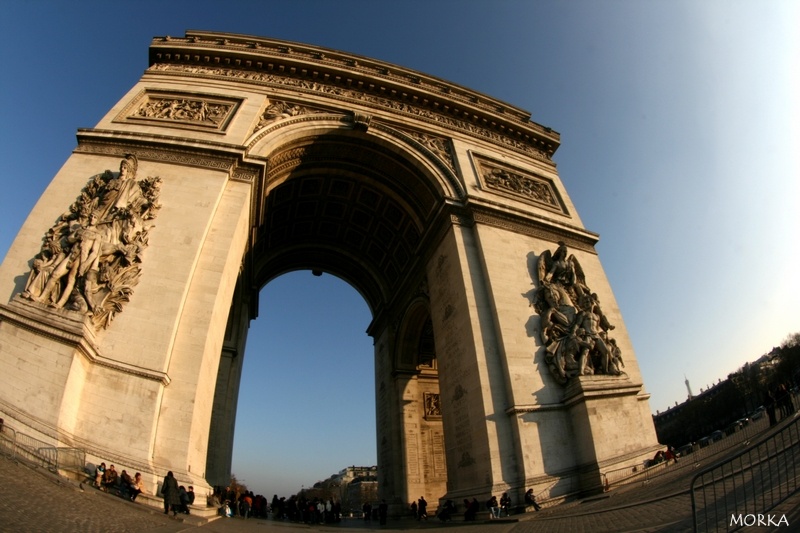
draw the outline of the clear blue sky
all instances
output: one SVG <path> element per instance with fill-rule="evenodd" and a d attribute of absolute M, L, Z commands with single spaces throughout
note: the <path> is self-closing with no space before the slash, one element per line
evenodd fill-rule
<path fill-rule="evenodd" d="M 187 28 L 242 33 L 309 43 L 385 60 L 455 82 L 531 111 L 533 120 L 561 132 L 562 146 L 555 155 L 561 177 L 587 228 L 601 235 L 598 251 L 630 332 L 654 412 L 685 398 L 684 373 L 696 392 L 779 344 L 789 333 L 800 330 L 798 256 L 800 232 L 800 3 L 793 1 L 468 1 L 212 1 L 62 2 L 6 0 L 0 4 L 0 98 L 0 180 L 0 258 L 5 253 L 32 206 L 75 146 L 76 128 L 91 127 L 136 83 L 147 66 L 148 46 L 153 36 L 183 35 Z M 234 472 L 258 492 L 289 494 L 349 465 L 376 463 L 372 347 L 365 331 L 371 316 L 355 290 L 329 276 L 318 278 L 301 272 L 279 278 L 264 289 L 259 319 L 251 325 L 237 421 Z"/>

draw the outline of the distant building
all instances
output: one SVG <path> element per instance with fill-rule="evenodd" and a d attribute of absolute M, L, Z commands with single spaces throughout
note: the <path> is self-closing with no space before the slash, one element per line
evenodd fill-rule
<path fill-rule="evenodd" d="M 738 399 L 735 386 L 731 381 L 725 380 L 709 387 L 696 396 L 691 396 L 684 402 L 668 409 L 664 413 L 659 413 L 653 417 L 659 442 L 677 447 L 692 441 L 696 441 L 716 430 L 724 428 L 730 422 L 746 415 L 743 403 Z"/>
<path fill-rule="evenodd" d="M 344 514 L 356 513 L 362 510 L 364 503 L 368 502 L 372 504 L 373 508 L 377 509 L 378 505 L 378 484 L 377 477 L 369 476 L 363 478 L 359 477 L 347 485 L 342 507 Z"/>
<path fill-rule="evenodd" d="M 362 466 L 350 466 L 340 471 L 338 476 L 343 484 L 348 484 L 357 478 L 361 478 L 371 476 L 377 477 L 377 472 L 378 470 L 377 466 L 372 466 L 368 467 Z"/>
<path fill-rule="evenodd" d="M 735 431 L 736 424 L 741 420 L 750 416 L 761 405 L 765 402 L 764 396 L 768 387 L 774 387 L 777 382 L 788 382 L 790 386 L 800 384 L 800 344 L 775 349 L 751 363 L 747 363 L 724 380 L 720 379 L 717 383 L 700 390 L 700 394 L 696 396 L 692 392 L 688 378 L 684 376 L 688 394 L 687 400 L 653 416 L 655 428 L 660 443 L 678 447 L 691 442 L 696 442 L 716 431 Z"/>
<path fill-rule="evenodd" d="M 377 479 L 378 471 L 377 466 L 351 466 L 340 470 L 338 474 L 331 475 L 327 480 L 316 482 L 312 488 L 303 489 L 303 495 L 307 498 L 329 499 L 341 502 L 343 512 L 346 516 L 353 512 L 360 512 L 364 503 L 368 501 L 377 507 L 378 493 L 378 483 Z"/>

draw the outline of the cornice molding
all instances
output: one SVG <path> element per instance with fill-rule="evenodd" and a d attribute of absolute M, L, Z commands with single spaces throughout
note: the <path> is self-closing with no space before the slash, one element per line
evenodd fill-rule
<path fill-rule="evenodd" d="M 24 300 L 17 295 L 8 305 L 0 305 L 0 320 L 7 321 L 22 329 L 33 332 L 42 337 L 71 347 L 92 363 L 116 371 L 159 383 L 163 386 L 168 386 L 171 380 L 166 372 L 157 371 L 114 360 L 103 356 L 85 316 L 79 313 L 65 310 L 55 310 L 41 304 Z"/>
<path fill-rule="evenodd" d="M 489 206 L 469 202 L 468 207 L 475 223 L 488 225 L 532 237 L 555 243 L 562 241 L 573 248 L 596 254 L 594 246 L 599 240 L 598 235 L 587 231 L 581 228 L 554 221 L 554 220 L 532 214 L 518 215 L 493 209 Z"/>
<path fill-rule="evenodd" d="M 410 115 L 418 119 L 455 128 L 467 134 L 526 154 L 553 164 L 550 158 L 560 144 L 560 134 L 529 120 L 530 113 L 490 97 L 443 80 L 394 65 L 354 55 L 302 44 L 242 35 L 201 32 L 188 32 L 184 38 L 166 37 L 154 39 L 151 45 L 149 73 L 220 78 L 277 87 L 288 86 L 295 91 L 324 93 L 326 98 L 352 101 L 379 108 L 388 108 L 396 113 Z"/>
<path fill-rule="evenodd" d="M 78 145 L 74 151 L 76 153 L 103 155 L 122 157 L 126 154 L 133 154 L 140 160 L 154 161 L 227 172 L 231 180 L 255 183 L 262 170 L 256 165 L 241 163 L 242 150 L 230 145 L 221 143 L 209 143 L 185 144 L 179 147 L 172 143 L 173 137 L 152 135 L 141 135 L 134 133 L 95 129 L 81 129 L 78 133 Z"/>

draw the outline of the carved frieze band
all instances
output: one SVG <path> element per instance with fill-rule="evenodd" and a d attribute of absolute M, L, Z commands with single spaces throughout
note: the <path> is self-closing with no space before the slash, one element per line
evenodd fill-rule
<path fill-rule="evenodd" d="M 158 382 L 166 386 L 172 381 L 166 373 L 134 366 L 103 357 L 94 342 L 91 320 L 78 320 L 72 317 L 53 315 L 52 310 L 41 306 L 32 306 L 18 296 L 8 306 L 0 305 L 0 318 L 13 323 L 18 327 L 35 333 L 41 337 L 72 346 L 84 357 L 91 362 L 118 372 L 129 374 L 145 379 Z M 84 322 L 87 327 L 83 328 Z"/>
<path fill-rule="evenodd" d="M 492 226 L 551 242 L 563 241 L 573 248 L 596 254 L 594 245 L 597 241 L 597 236 L 578 229 L 571 231 L 568 227 L 562 228 L 548 224 L 545 220 L 540 223 L 528 220 L 522 221 L 497 213 L 480 210 L 473 210 L 472 217 L 474 222 Z"/>
<path fill-rule="evenodd" d="M 506 409 L 505 412 L 508 415 L 519 415 L 528 413 L 561 410 L 565 407 L 564 403 L 549 403 L 547 404 L 525 405 L 515 405 Z"/>
<path fill-rule="evenodd" d="M 240 181 L 254 184 L 260 174 L 260 170 L 259 169 L 244 167 L 237 167 L 231 174 L 231 179 L 235 181 Z"/>
<path fill-rule="evenodd" d="M 371 60 L 361 61 L 357 58 L 347 57 L 337 57 L 319 50 L 307 51 L 304 46 L 293 47 L 283 44 L 274 46 L 256 41 L 243 41 L 224 38 L 205 39 L 194 35 L 186 38 L 168 36 L 162 38 L 164 42 L 175 41 L 189 43 L 198 43 L 206 47 L 223 49 L 228 48 L 254 49 L 274 54 L 287 55 L 322 64 L 342 66 L 350 70 L 390 80 L 398 80 L 418 86 L 434 93 L 445 93 L 451 99 L 460 101 L 488 111 L 505 113 L 520 120 L 528 120 L 528 114 L 508 107 L 490 99 L 484 98 L 474 92 L 443 83 L 419 75 L 392 68 L 388 65 L 374 65 Z M 243 60 L 235 64 L 244 68 L 261 67 L 262 61 Z"/>
<path fill-rule="evenodd" d="M 107 142 L 96 139 L 87 139 L 79 138 L 78 146 L 74 152 L 81 153 L 122 157 L 129 152 L 141 160 L 155 161 L 184 166 L 224 171 L 230 174 L 232 180 L 253 182 L 259 174 L 259 170 L 248 167 L 236 167 L 236 160 L 232 157 L 223 157 L 205 153 L 200 153 L 156 147 L 133 147 L 129 144 L 124 144 L 116 142 Z"/>
<path fill-rule="evenodd" d="M 114 120 L 118 122 L 129 122 L 149 124 L 157 123 L 162 125 L 206 131 L 223 132 L 232 118 L 241 101 L 233 98 L 188 93 L 143 91 L 133 99 Z"/>
<path fill-rule="evenodd" d="M 294 78 L 267 73 L 228 68 L 157 63 L 150 67 L 151 72 L 166 72 L 177 74 L 208 76 L 223 78 L 230 78 L 279 87 L 289 87 L 315 93 L 323 93 L 329 98 L 347 101 L 354 101 L 376 107 L 390 110 L 396 113 L 411 115 L 415 118 L 458 130 L 467 134 L 522 153 L 552 164 L 549 154 L 517 139 L 493 131 L 470 122 L 439 113 L 411 104 L 349 88 L 339 87 L 310 80 Z"/>
<path fill-rule="evenodd" d="M 552 180 L 551 180 L 472 153 L 478 173 L 479 181 L 483 189 L 511 198 L 567 215 L 570 215 Z"/>

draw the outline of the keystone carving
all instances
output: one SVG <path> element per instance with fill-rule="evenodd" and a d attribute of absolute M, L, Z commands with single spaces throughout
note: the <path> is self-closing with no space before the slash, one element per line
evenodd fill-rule
<path fill-rule="evenodd" d="M 148 234 L 160 206 L 158 200 L 162 179 L 153 176 L 136 182 L 138 162 L 135 156 L 127 155 L 121 162 L 118 175 L 108 170 L 91 178 L 77 199 L 44 236 L 41 251 L 34 257 L 25 290 L 21 297 L 58 309 L 65 309 L 82 313 L 88 316 L 96 330 L 105 329 L 130 298 L 141 274 L 141 255 L 148 243 Z"/>
<path fill-rule="evenodd" d="M 560 243 L 554 254 L 547 250 L 540 255 L 537 265 L 538 288 L 535 293 L 533 304 L 541 319 L 540 334 L 545 348 L 545 359 L 552 374 L 559 383 L 566 384 L 569 378 L 581 375 L 602 374 L 618 376 L 623 374 L 621 369 L 624 365 L 621 352 L 614 339 L 609 337 L 609 332 L 614 328 L 602 312 L 598 297 L 587 287 L 583 270 L 573 254 L 568 255 L 566 244 Z"/>

